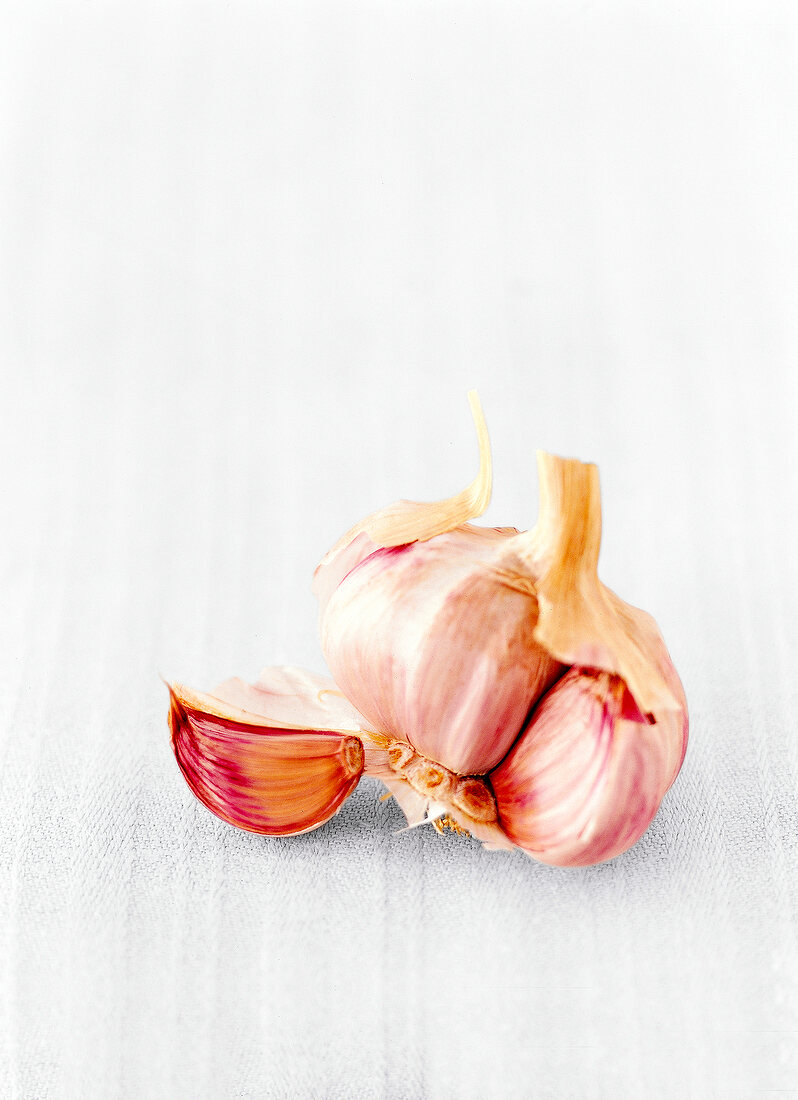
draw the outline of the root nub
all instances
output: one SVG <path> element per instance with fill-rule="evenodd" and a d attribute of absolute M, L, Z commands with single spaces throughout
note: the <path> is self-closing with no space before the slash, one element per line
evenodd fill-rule
<path fill-rule="evenodd" d="M 387 750 L 388 762 L 391 769 L 405 779 L 415 791 L 431 801 L 450 806 L 461 814 L 480 824 L 492 823 L 498 821 L 494 795 L 486 779 L 479 776 L 461 776 L 450 771 L 442 765 L 421 755 L 405 742 L 394 741 Z M 436 819 L 436 827 L 440 833 L 447 826 L 460 834 L 467 831 L 456 824 L 452 815 L 448 814 L 443 818 Z M 438 827 L 438 821 L 442 821 L 444 825 Z"/>
<path fill-rule="evenodd" d="M 437 832 L 443 836 L 448 828 L 457 835 L 468 837 L 471 835 L 467 830 L 463 828 L 449 815 L 442 816 L 444 817 L 434 819 L 432 823 Z"/>
<path fill-rule="evenodd" d="M 364 766 L 364 752 L 362 742 L 356 736 L 351 736 L 346 738 L 342 745 L 341 756 L 344 767 L 348 775 L 353 776 L 361 774 Z"/>

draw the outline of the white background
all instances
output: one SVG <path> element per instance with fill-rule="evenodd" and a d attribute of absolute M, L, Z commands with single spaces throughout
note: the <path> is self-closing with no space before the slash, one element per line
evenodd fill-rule
<path fill-rule="evenodd" d="M 0 7 L 0 330 L 2 495 L 0 669 L 0 1095 L 15 1098 L 574 1098 L 745 1097 L 798 1094 L 798 553 L 798 325 L 798 19 L 792 2 L 707 3 L 103 3 L 73 2 Z M 536 515 L 535 447 L 599 462 L 604 500 L 603 579 L 658 618 L 689 696 L 693 732 L 685 767 L 650 830 L 631 852 L 599 868 L 565 872 L 421 830 L 397 836 L 401 814 L 366 780 L 328 827 L 292 840 L 266 840 L 224 826 L 193 800 L 170 755 L 162 674 L 200 687 L 288 662 L 322 671 L 310 577 L 324 550 L 359 517 L 399 496 L 428 500 L 457 491 L 475 474 L 477 457 L 465 391 L 478 386 L 494 441 L 495 491 L 486 522 L 530 527 Z"/>

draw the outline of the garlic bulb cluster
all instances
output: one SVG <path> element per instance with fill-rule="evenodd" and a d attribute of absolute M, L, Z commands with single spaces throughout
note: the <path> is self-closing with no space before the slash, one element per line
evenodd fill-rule
<path fill-rule="evenodd" d="M 605 861 L 626 850 L 644 833 L 681 766 L 687 745 L 687 710 L 683 689 L 652 617 L 622 601 L 598 580 L 597 569 L 601 527 L 598 476 L 595 466 L 538 452 L 541 501 L 538 523 L 532 531 L 477 527 L 470 522 L 487 507 L 491 485 L 490 448 L 479 402 L 470 394 L 482 457 L 478 477 L 463 493 L 435 504 L 399 502 L 365 519 L 333 546 L 316 571 L 313 588 L 319 598 L 321 643 L 333 680 L 292 669 L 267 669 L 254 686 L 232 679 L 207 696 L 172 685 L 170 721 L 176 758 L 193 792 L 217 815 L 237 826 L 270 835 L 288 835 L 321 826 L 339 807 L 364 773 L 379 777 L 399 803 L 411 826 L 426 823 L 471 834 L 491 848 L 517 848 L 546 863 L 569 867 Z"/>

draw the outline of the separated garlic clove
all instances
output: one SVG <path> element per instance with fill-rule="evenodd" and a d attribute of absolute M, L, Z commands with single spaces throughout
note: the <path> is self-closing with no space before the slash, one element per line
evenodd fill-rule
<path fill-rule="evenodd" d="M 627 850 L 645 832 L 673 778 L 674 739 L 681 746 L 681 731 L 646 721 L 621 678 L 598 670 L 574 668 L 548 693 L 505 760 L 489 775 L 501 826 L 510 841 L 540 861 L 559 866 L 589 865 L 607 860 Z"/>
<path fill-rule="evenodd" d="M 174 755 L 189 786 L 198 799 L 221 819 L 242 829 L 273 836 L 287 836 L 312 830 L 327 821 L 355 788 L 365 767 L 362 740 L 352 733 L 295 726 L 285 722 L 270 725 L 268 720 L 217 698 L 171 684 L 169 717 Z M 303 707 L 299 699 L 284 703 L 297 718 Z"/>

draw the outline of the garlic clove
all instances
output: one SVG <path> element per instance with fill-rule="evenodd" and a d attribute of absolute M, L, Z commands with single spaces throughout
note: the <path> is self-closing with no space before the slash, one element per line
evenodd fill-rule
<path fill-rule="evenodd" d="M 357 784 L 365 766 L 362 740 L 352 733 L 325 729 L 305 728 L 282 721 L 277 725 L 215 697 L 170 684 L 170 723 L 172 744 L 179 767 L 194 795 L 219 818 L 240 828 L 267 835 L 284 836 L 310 831 L 324 823 L 335 813 Z"/>
<path fill-rule="evenodd" d="M 424 541 L 457 528 L 483 513 L 490 500 L 492 484 L 492 462 L 488 431 L 476 391 L 470 391 L 468 397 L 478 437 L 480 464 L 478 475 L 467 488 L 451 498 L 435 502 L 398 501 L 372 514 L 349 530 L 327 553 L 315 571 L 313 589 L 319 600 L 322 613 L 330 596 L 347 573 L 377 549 L 398 546 L 418 541 Z"/>
<path fill-rule="evenodd" d="M 409 742 L 419 753 L 460 775 L 485 773 L 501 761 L 519 733 L 533 703 L 564 670 L 534 639 L 537 605 L 533 588 L 492 567 L 493 555 L 513 535 L 466 526 L 426 542 L 376 551 L 347 575 L 332 596 L 321 618 L 321 646 L 336 683 L 364 716 L 369 727 L 392 738 Z"/>
<path fill-rule="evenodd" d="M 560 866 L 590 865 L 613 858 L 633 845 L 649 825 L 673 776 L 673 759 L 680 754 L 682 741 L 680 725 L 650 724 L 640 713 L 621 678 L 598 670 L 574 668 L 543 698 L 528 725 L 504 761 L 489 775 L 501 826 L 508 839 L 539 861 Z"/>

